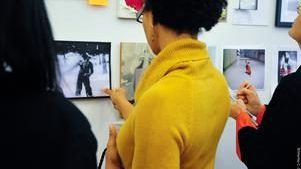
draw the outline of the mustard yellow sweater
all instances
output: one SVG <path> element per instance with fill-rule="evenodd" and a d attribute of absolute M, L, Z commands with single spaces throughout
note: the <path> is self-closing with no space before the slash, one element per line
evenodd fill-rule
<path fill-rule="evenodd" d="M 226 83 L 223 77 L 219 71 L 215 69 L 209 57 L 205 44 L 196 40 L 188 39 L 183 39 L 172 43 L 162 50 L 154 59 L 150 65 L 146 70 L 138 87 L 135 97 L 137 102 L 132 113 L 121 128 L 117 140 L 117 147 L 125 169 L 214 169 L 215 157 L 217 145 L 227 120 L 230 108 L 230 101 Z"/>

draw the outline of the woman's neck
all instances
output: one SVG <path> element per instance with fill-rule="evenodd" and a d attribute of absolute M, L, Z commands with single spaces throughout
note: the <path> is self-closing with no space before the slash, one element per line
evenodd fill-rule
<path fill-rule="evenodd" d="M 193 39 L 197 39 L 197 35 L 193 35 L 188 33 L 182 33 L 178 34 L 178 33 L 170 29 L 165 27 L 166 26 L 158 25 L 157 33 L 158 37 L 157 36 L 159 44 L 161 50 L 165 48 L 166 46 L 175 41 L 182 39 L 186 39 L 188 38 Z"/>

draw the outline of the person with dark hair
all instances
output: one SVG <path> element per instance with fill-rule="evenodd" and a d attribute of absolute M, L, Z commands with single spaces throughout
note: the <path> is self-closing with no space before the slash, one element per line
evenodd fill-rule
<path fill-rule="evenodd" d="M 223 76 L 214 66 L 209 56 L 206 45 L 197 39 L 198 33 L 203 30 L 209 31 L 217 23 L 226 4 L 226 0 L 165 0 L 161 1 L 153 0 L 145 0 L 143 6 L 137 14 L 137 21 L 142 23 L 149 46 L 156 55 L 144 72 L 138 85 L 135 95 L 135 106 L 131 105 L 127 100 L 123 89 L 112 90 L 108 89 L 103 90 L 110 95 L 114 106 L 126 120 L 118 134 L 117 143 L 114 142 L 116 135 L 114 129 L 110 129 L 110 137 L 107 148 L 106 165 L 107 169 L 117 168 L 134 169 L 195 169 L 199 168 L 206 169 L 213 169 L 215 164 L 215 157 L 217 146 L 229 114 L 230 108 L 230 100 L 227 85 Z"/>
<path fill-rule="evenodd" d="M 80 61 L 79 64 L 80 68 L 77 80 L 76 91 L 76 96 L 80 96 L 81 95 L 82 85 L 83 83 L 85 88 L 86 94 L 87 97 L 91 97 L 93 96 L 92 91 L 92 89 L 90 85 L 90 77 L 93 73 L 94 72 L 93 65 L 89 60 L 90 60 L 90 58 L 87 53 L 85 53 L 82 55 L 85 61 Z"/>
<path fill-rule="evenodd" d="M 1 166 L 8 168 L 49 169 L 96 169 L 96 154 L 97 144 L 88 121 L 82 113 L 60 93 L 57 81 L 57 66 L 56 57 L 53 51 L 53 37 L 45 6 L 43 0 L 2 0 L 0 7 L 0 70 L 1 92 L 0 106 L 1 108 L 1 147 L 2 161 Z"/>
<path fill-rule="evenodd" d="M 247 82 L 242 83 L 240 88 L 237 93 L 237 102 L 232 104 L 231 111 L 231 117 L 236 120 L 237 132 L 237 152 L 239 157 L 246 165 L 250 169 L 297 169 L 301 167 L 300 161 L 301 141 L 300 133 L 301 129 L 301 112 L 300 108 L 301 102 L 301 65 L 296 72 L 282 78 L 275 91 L 268 105 L 263 105 L 260 101 L 254 86 Z M 298 16 L 288 34 L 301 46 L 301 10 L 299 6 L 298 12 Z M 250 117 L 249 113 L 256 117 L 256 122 Z"/>

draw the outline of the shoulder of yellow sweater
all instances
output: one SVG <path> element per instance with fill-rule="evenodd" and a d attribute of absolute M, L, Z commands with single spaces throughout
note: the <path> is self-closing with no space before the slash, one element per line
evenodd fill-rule
<path fill-rule="evenodd" d="M 153 110 L 158 108 L 158 110 L 160 110 L 155 112 L 162 113 L 171 113 L 168 111 L 175 111 L 172 113 L 180 112 L 181 110 L 186 108 L 186 112 L 187 110 L 188 112 L 187 107 L 191 107 L 193 98 L 193 85 L 192 81 L 185 78 L 173 76 L 171 76 L 162 79 L 155 84 L 149 89 L 144 93 L 139 102 L 144 104 L 148 104 L 146 105 L 151 107 Z"/>

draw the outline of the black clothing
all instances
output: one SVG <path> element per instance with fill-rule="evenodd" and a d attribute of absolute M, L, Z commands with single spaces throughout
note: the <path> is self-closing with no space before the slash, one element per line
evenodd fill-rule
<path fill-rule="evenodd" d="M 263 117 L 262 122 L 257 129 L 250 127 L 244 127 L 238 132 L 238 136 L 241 153 L 242 161 L 246 164 L 249 169 L 295 169 L 301 166 L 298 166 L 298 157 L 301 164 L 300 158 L 301 138 L 301 89 L 301 68 L 300 66 L 296 73 L 291 74 L 283 78 L 282 79 L 276 89 Z"/>
<path fill-rule="evenodd" d="M 87 96 L 90 97 L 92 96 L 92 90 L 90 84 L 90 77 L 93 73 L 94 72 L 93 68 L 93 64 L 90 61 L 86 60 L 84 62 L 79 64 L 80 65 L 80 69 L 77 80 L 76 94 L 77 96 L 81 94 L 82 86 L 82 84 L 84 84 Z"/>
<path fill-rule="evenodd" d="M 4 156 L 5 165 L 2 162 L 1 165 L 8 169 L 14 168 L 35 169 L 97 169 L 97 164 L 96 157 L 97 143 L 87 119 L 75 106 L 63 97 L 63 95 L 55 92 L 42 94 L 38 93 L 25 93 L 4 94 L 7 96 L 0 98 L 1 114 L 5 123 L 1 123 L 2 133 L 2 145 L 1 152 Z"/>

